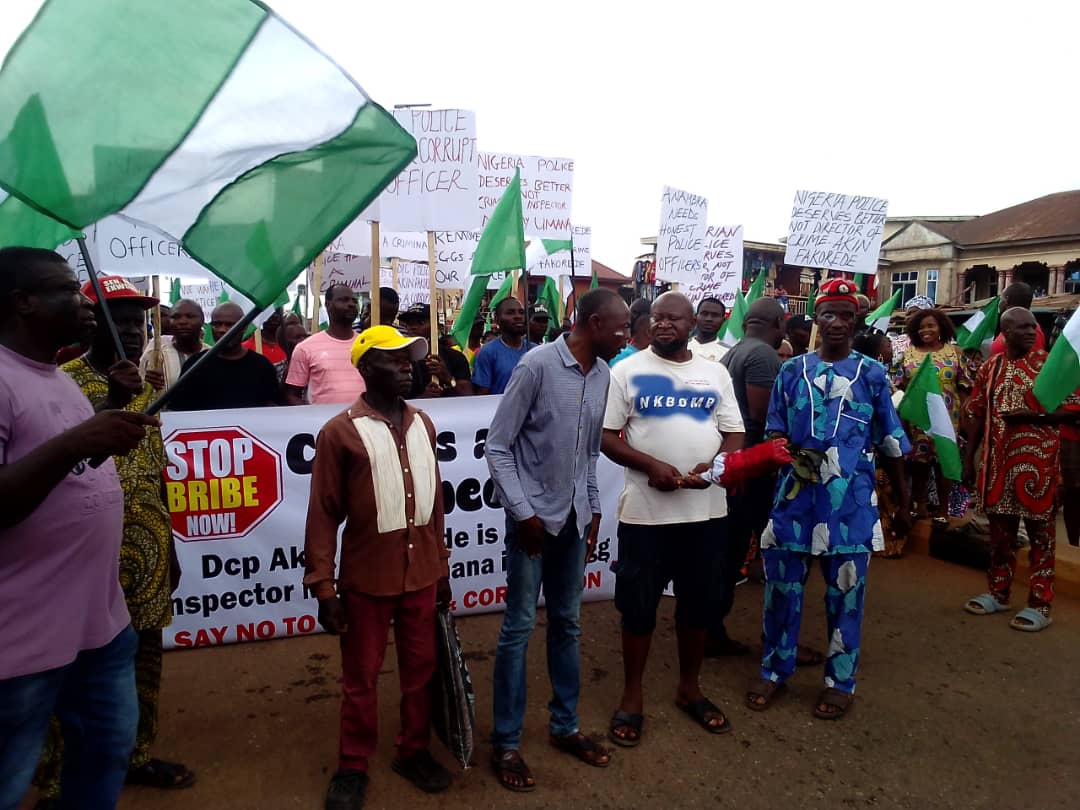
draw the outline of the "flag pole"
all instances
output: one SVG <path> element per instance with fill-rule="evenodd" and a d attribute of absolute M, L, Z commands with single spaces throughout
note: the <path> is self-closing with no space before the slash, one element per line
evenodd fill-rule
<path fill-rule="evenodd" d="M 127 359 L 116 326 L 109 309 L 106 305 L 106 300 L 103 289 L 89 253 L 84 237 L 78 237 L 77 242 L 93 289 L 98 300 L 100 309 L 112 339 L 118 358 L 122 361 Z"/>
<path fill-rule="evenodd" d="M 435 247 L 435 232 L 430 229 L 427 233 L 428 254 L 429 290 L 430 336 L 429 350 L 433 356 L 438 356 L 438 319 L 435 305 L 437 300 L 436 291 L 436 281 L 437 257 Z"/>
<path fill-rule="evenodd" d="M 151 277 L 151 295 L 159 302 L 152 312 L 151 319 L 153 330 L 153 348 L 147 363 L 147 370 L 161 371 L 164 366 L 161 347 L 161 313 L 160 290 L 160 278 L 157 274 Z"/>
<path fill-rule="evenodd" d="M 369 300 L 369 326 L 376 326 L 381 324 L 381 246 L 380 225 L 379 221 L 371 221 L 371 282 Z"/>
<path fill-rule="evenodd" d="M 573 241 L 573 237 L 571 234 L 571 247 L 570 251 L 571 255 L 570 275 L 571 279 L 571 294 L 573 297 L 573 307 L 568 314 L 576 322 L 576 311 L 578 300 L 578 296 L 576 284 L 576 269 L 575 250 Z M 560 322 L 560 329 L 562 325 Z"/>
<path fill-rule="evenodd" d="M 310 332 L 314 334 L 319 331 L 319 314 L 321 295 L 322 297 L 321 288 L 323 269 L 323 253 L 321 250 L 314 260 L 313 289 L 308 291 L 312 298 L 312 317 L 310 327 Z"/>

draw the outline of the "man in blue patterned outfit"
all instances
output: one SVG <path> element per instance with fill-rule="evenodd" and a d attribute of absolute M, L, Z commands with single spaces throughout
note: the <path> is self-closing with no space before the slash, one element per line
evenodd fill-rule
<path fill-rule="evenodd" d="M 901 459 L 911 448 L 890 398 L 890 389 L 883 365 L 851 349 L 858 305 L 854 283 L 836 278 L 823 284 L 815 303 L 815 319 L 822 338 L 820 350 L 791 359 L 782 368 L 772 393 L 766 428 L 770 438 L 785 437 L 797 462 L 781 471 L 771 517 L 761 539 L 766 578 L 764 609 L 764 650 L 760 678 L 748 689 L 747 706 L 763 711 L 795 670 L 796 651 L 803 606 L 803 589 L 814 557 L 819 559 L 827 587 L 825 599 L 829 638 L 824 685 L 813 713 L 824 720 L 841 718 L 852 705 L 859 652 L 866 573 L 871 553 L 884 547 L 875 491 L 874 449 L 880 453 L 891 480 L 899 482 L 898 531 L 904 531 L 909 518 L 909 499 Z"/>

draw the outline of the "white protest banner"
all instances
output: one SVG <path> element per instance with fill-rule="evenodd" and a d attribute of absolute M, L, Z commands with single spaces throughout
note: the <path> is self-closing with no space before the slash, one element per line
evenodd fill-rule
<path fill-rule="evenodd" d="M 687 284 L 693 283 L 700 275 L 704 258 L 707 223 L 707 199 L 698 195 L 665 186 L 662 197 L 660 223 L 656 251 L 656 278 L 663 281 Z"/>
<path fill-rule="evenodd" d="M 848 272 L 871 274 L 877 272 L 880 248 L 887 211 L 887 200 L 871 197 L 821 192 L 797 191 L 792 211 L 784 260 L 785 264 Z"/>
<path fill-rule="evenodd" d="M 527 236 L 551 239 L 568 239 L 571 232 L 571 209 L 574 161 L 567 158 L 553 158 L 485 152 L 479 152 L 479 206 L 482 218 L 481 227 L 486 224 L 506 188 L 513 179 L 516 169 L 521 172 L 522 207 L 524 231 Z"/>
<path fill-rule="evenodd" d="M 717 297 L 730 310 L 740 289 L 743 261 L 743 226 L 709 226 L 706 232 L 704 262 L 700 276 L 681 289 L 695 306 L 706 297 Z"/>
<path fill-rule="evenodd" d="M 418 156 L 390 184 L 379 197 L 377 211 L 372 207 L 363 216 L 375 218 L 389 231 L 471 230 L 480 227 L 480 213 L 476 204 L 478 191 L 478 151 L 476 147 L 476 125 L 475 112 L 456 109 L 437 110 L 421 109 L 394 110 L 395 119 L 417 140 Z"/>
<path fill-rule="evenodd" d="M 324 423 L 342 410 L 338 405 L 275 408 L 203 412 L 166 412 L 162 414 L 167 460 L 165 482 L 182 577 L 173 599 L 173 624 L 163 632 L 165 648 L 199 647 L 316 633 L 317 604 L 301 584 L 304 572 L 303 539 L 316 434 Z M 499 396 L 424 401 L 424 407 L 436 426 L 446 522 L 444 543 L 449 547 L 455 613 L 464 614 L 502 610 L 505 602 L 505 516 L 497 501 L 484 456 L 484 443 Z M 615 579 L 608 566 L 616 554 L 616 502 L 623 485 L 623 470 L 601 456 L 597 471 L 603 515 L 597 548 L 585 569 L 585 600 L 611 599 Z"/>

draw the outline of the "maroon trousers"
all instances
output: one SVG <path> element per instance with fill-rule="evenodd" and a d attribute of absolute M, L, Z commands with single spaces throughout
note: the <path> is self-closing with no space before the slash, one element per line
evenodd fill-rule
<path fill-rule="evenodd" d="M 429 685 L 436 668 L 435 612 L 436 588 L 434 584 L 421 590 L 390 597 L 380 597 L 348 592 L 343 597 L 349 630 L 340 637 L 343 671 L 339 768 L 367 771 L 370 758 L 376 750 L 378 710 L 377 683 L 386 650 L 389 630 L 393 622 L 401 692 L 400 715 L 401 730 L 395 741 L 398 758 L 406 758 L 428 748 L 430 735 L 430 708 Z"/>

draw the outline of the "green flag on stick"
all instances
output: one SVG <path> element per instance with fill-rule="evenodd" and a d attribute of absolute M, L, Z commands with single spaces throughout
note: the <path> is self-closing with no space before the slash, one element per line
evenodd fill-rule
<path fill-rule="evenodd" d="M 169 303 L 170 307 L 175 306 L 180 301 L 182 296 L 180 279 L 178 277 L 172 279 L 170 286 L 170 292 Z"/>
<path fill-rule="evenodd" d="M 488 276 L 494 273 L 527 269 L 523 222 L 519 169 L 496 206 L 481 235 L 471 264 L 470 273 L 475 276 Z"/>
<path fill-rule="evenodd" d="M 979 349 L 985 340 L 993 337 L 996 333 L 999 314 L 1000 296 L 992 298 L 987 305 L 967 319 L 958 329 L 956 339 L 958 346 L 962 349 Z"/>
<path fill-rule="evenodd" d="M 743 322 L 751 304 L 763 295 L 767 273 L 767 269 L 762 267 L 745 295 L 737 293 L 729 316 L 725 321 L 720 333 L 720 337 L 727 338 L 724 342 L 733 343 L 744 338 Z"/>
<path fill-rule="evenodd" d="M 962 464 L 957 442 L 957 438 L 950 414 L 944 400 L 937 369 L 930 354 L 928 354 L 909 384 L 898 409 L 901 418 L 922 429 L 931 436 L 942 473 L 945 478 L 955 481 L 961 480 Z"/>
<path fill-rule="evenodd" d="M 468 348 L 468 340 L 474 323 L 479 315 L 487 287 L 488 276 L 477 276 L 472 278 L 471 283 L 452 327 L 451 334 L 458 346 L 462 349 Z"/>
<path fill-rule="evenodd" d="M 1072 394 L 1080 387 L 1080 308 L 1070 316 L 1060 336 L 1054 343 L 1043 367 L 1039 372 L 1033 384 L 1033 394 L 1048 412 L 1054 411 Z"/>
<path fill-rule="evenodd" d="M 867 326 L 874 328 L 883 333 L 887 332 L 892 315 L 899 303 L 902 289 L 897 289 L 891 297 L 878 307 L 867 315 L 865 321 Z"/>

